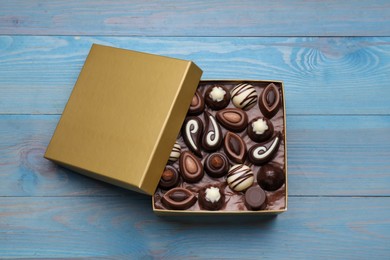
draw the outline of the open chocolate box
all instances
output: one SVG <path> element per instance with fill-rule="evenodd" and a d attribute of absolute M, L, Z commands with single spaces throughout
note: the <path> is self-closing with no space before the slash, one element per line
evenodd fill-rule
<path fill-rule="evenodd" d="M 247 80 L 214 80 L 200 81 L 202 72 L 193 62 L 98 45 L 93 45 L 55 131 L 45 154 L 46 158 L 82 174 L 126 188 L 152 196 L 153 211 L 158 215 L 217 214 L 277 214 L 287 210 L 287 161 L 285 103 L 283 83 L 279 81 Z"/>

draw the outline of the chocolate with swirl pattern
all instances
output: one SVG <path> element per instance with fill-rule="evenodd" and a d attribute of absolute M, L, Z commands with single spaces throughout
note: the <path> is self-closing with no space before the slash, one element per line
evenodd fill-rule
<path fill-rule="evenodd" d="M 216 119 L 213 115 L 206 111 L 204 113 L 205 126 L 204 133 L 202 139 L 202 147 L 208 152 L 212 152 L 219 149 L 222 143 L 223 138 L 221 128 L 219 124 L 217 123 Z"/>
<path fill-rule="evenodd" d="M 182 130 L 182 134 L 184 141 L 189 149 L 196 155 L 199 157 L 202 157 L 201 148 L 201 137 L 203 129 L 203 124 L 202 120 L 198 117 L 192 116 L 188 117 L 187 117 L 183 124 Z"/>

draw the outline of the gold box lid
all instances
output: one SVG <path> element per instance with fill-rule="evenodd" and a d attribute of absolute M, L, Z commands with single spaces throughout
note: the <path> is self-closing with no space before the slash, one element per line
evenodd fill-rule
<path fill-rule="evenodd" d="M 47 149 L 44 157 L 80 173 L 123 187 L 148 194 L 153 194 L 158 184 L 162 172 L 165 166 L 199 82 L 202 72 L 193 62 L 94 44 L 91 49 Z"/>

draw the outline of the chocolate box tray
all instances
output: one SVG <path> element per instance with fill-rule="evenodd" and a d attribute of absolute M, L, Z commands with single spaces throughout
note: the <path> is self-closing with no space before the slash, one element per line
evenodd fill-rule
<path fill-rule="evenodd" d="M 287 182 L 287 159 L 286 120 L 284 86 L 282 81 L 256 80 L 202 80 L 199 84 L 181 130 L 155 193 L 152 197 L 153 211 L 158 215 L 188 215 L 241 214 L 258 214 L 263 215 L 283 213 L 287 210 L 288 187 Z"/>

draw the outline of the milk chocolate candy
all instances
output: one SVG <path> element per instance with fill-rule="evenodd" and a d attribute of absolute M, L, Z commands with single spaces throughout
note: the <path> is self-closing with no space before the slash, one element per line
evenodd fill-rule
<path fill-rule="evenodd" d="M 212 152 L 220 148 L 223 138 L 221 128 L 213 115 L 206 111 L 204 114 L 205 123 L 205 127 L 204 132 L 202 139 L 202 146 L 206 151 L 211 152 Z"/>
<path fill-rule="evenodd" d="M 233 88 L 231 92 L 231 99 L 233 104 L 238 108 L 240 108 L 244 110 L 248 110 L 253 107 L 256 103 L 257 99 L 257 94 L 256 90 L 252 85 L 244 83 L 242 83 Z"/>
<path fill-rule="evenodd" d="M 285 180 L 285 175 L 283 170 L 280 166 L 273 164 L 267 164 L 263 166 L 262 165 L 257 175 L 257 181 L 260 186 L 264 189 L 268 191 L 274 191 L 280 188 L 284 184 Z"/>
<path fill-rule="evenodd" d="M 161 201 L 165 207 L 169 208 L 170 209 L 180 210 L 184 210 L 189 208 L 194 205 L 197 200 L 196 196 L 190 191 L 188 189 L 182 188 L 173 188 L 164 194 L 164 195 L 161 199 Z"/>
<path fill-rule="evenodd" d="M 201 114 L 204 110 L 205 104 L 204 100 L 202 96 L 199 92 L 200 91 L 196 91 L 192 99 L 189 110 L 188 111 L 188 115 L 197 115 Z"/>
<path fill-rule="evenodd" d="M 238 164 L 231 167 L 227 176 L 227 182 L 230 188 L 235 191 L 241 191 L 245 190 L 251 186 L 253 186 L 252 185 L 254 181 L 254 176 L 252 171 L 251 168 L 246 165 L 242 164 Z"/>
<path fill-rule="evenodd" d="M 245 206 L 246 206 L 248 210 L 262 210 L 266 208 L 267 204 L 267 199 L 266 194 L 264 190 L 258 186 L 253 186 L 248 189 L 245 193 Z"/>
<path fill-rule="evenodd" d="M 224 192 L 221 188 L 216 185 L 209 185 L 199 190 L 198 201 L 201 208 L 201 209 L 210 210 L 219 210 L 224 206 L 225 202 L 225 196 Z"/>
<path fill-rule="evenodd" d="M 267 140 L 272 137 L 272 136 L 274 132 L 274 128 L 272 123 L 269 119 L 262 117 L 257 117 L 250 121 L 248 125 L 247 132 L 248 136 L 254 141 L 257 142 L 262 142 Z"/>
<path fill-rule="evenodd" d="M 279 91 L 275 84 L 271 83 L 264 89 L 259 98 L 259 107 L 261 111 L 264 116 L 270 119 L 274 116 L 276 115 L 279 110 L 281 99 Z"/>
<path fill-rule="evenodd" d="M 227 157 L 222 153 L 216 152 L 218 153 L 213 153 L 207 156 L 204 162 L 204 169 L 207 174 L 211 177 L 215 178 L 219 178 L 225 176 L 227 173 L 229 169 L 229 162 Z"/>
<path fill-rule="evenodd" d="M 224 108 L 229 104 L 230 100 L 230 94 L 229 92 L 224 86 L 220 85 L 215 85 L 208 88 L 205 93 L 205 102 L 208 107 L 214 110 L 219 110 Z"/>
<path fill-rule="evenodd" d="M 198 182 L 203 178 L 204 174 L 203 166 L 202 165 L 200 160 L 190 152 L 186 151 L 181 154 L 179 161 L 180 173 L 184 181 L 188 182 L 189 183 L 194 183 Z"/>
<path fill-rule="evenodd" d="M 236 134 L 231 132 L 227 132 L 224 139 L 224 150 L 226 154 L 230 160 L 236 163 L 240 163 L 240 164 L 244 162 L 246 157 L 247 151 L 246 145 L 242 138 Z"/>
<path fill-rule="evenodd" d="M 277 152 L 282 138 L 281 132 L 277 132 L 277 133 L 273 138 L 268 141 L 264 143 L 258 144 L 251 147 L 248 152 L 248 157 L 251 162 L 256 165 L 261 165 L 266 163 L 273 159 Z"/>
<path fill-rule="evenodd" d="M 171 166 L 172 165 L 167 165 L 164 170 L 160 179 L 159 184 L 158 186 L 162 189 L 163 189 L 167 190 L 177 186 L 179 182 L 180 179 L 179 174 L 175 167 Z"/>
<path fill-rule="evenodd" d="M 201 137 L 203 129 L 203 125 L 202 121 L 199 117 L 189 116 L 191 117 L 187 117 L 183 124 L 182 131 L 182 136 L 184 140 L 184 141 L 190 150 L 195 154 L 200 157 L 202 157 L 201 150 Z"/>
<path fill-rule="evenodd" d="M 235 108 L 227 108 L 217 112 L 216 117 L 219 123 L 225 128 L 231 131 L 236 132 L 240 132 L 244 130 L 247 126 L 248 121 L 248 117 L 246 113 L 241 109 Z"/>

